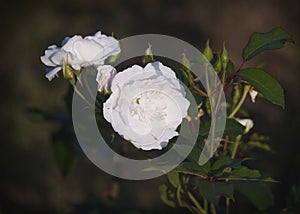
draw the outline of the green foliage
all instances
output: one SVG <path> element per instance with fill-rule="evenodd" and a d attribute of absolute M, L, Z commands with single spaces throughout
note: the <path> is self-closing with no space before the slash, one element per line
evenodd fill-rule
<path fill-rule="evenodd" d="M 258 54 L 266 50 L 269 50 L 281 48 L 287 42 L 293 42 L 293 37 L 281 28 L 277 27 L 268 32 L 264 33 L 253 33 L 244 49 L 243 50 L 243 59 L 245 60 L 249 60 Z"/>
<path fill-rule="evenodd" d="M 204 180 L 197 180 L 195 183 L 195 185 L 199 190 L 203 197 L 205 197 L 209 202 L 216 203 L 218 202 L 220 196 L 228 197 L 229 198 L 233 200 L 234 200 L 234 195 L 233 197 L 234 191 L 234 190 L 233 186 L 231 182 L 211 182 Z"/>
<path fill-rule="evenodd" d="M 225 135 L 229 135 L 231 137 L 235 137 L 238 135 L 242 134 L 244 131 L 244 126 L 243 126 L 235 120 L 233 119 L 227 119 L 225 128 L 224 133 Z M 199 135 L 203 136 L 207 136 L 209 134 L 211 122 L 210 120 L 208 121 L 207 121 L 202 125 L 200 127 L 199 131 Z M 216 130 L 216 132 L 220 132 L 220 130 Z"/>
<path fill-rule="evenodd" d="M 266 183 L 272 183 L 277 182 L 270 178 L 264 178 L 258 170 L 249 168 L 242 164 L 246 159 L 233 159 L 227 156 L 218 156 L 213 158 L 203 166 L 198 165 L 196 162 L 185 162 L 183 163 L 173 171 L 168 173 L 167 176 L 170 186 L 163 185 L 159 188 L 162 200 L 167 204 L 173 207 L 177 204 L 184 204 L 187 206 L 189 200 L 185 201 L 185 194 L 194 190 L 198 191 L 202 198 L 213 204 L 217 204 L 220 198 L 223 197 L 235 200 L 234 193 L 236 190 L 244 195 L 260 210 L 264 210 L 270 207 L 273 203 L 273 197 L 269 187 Z M 183 181 L 182 176 L 190 176 L 190 182 L 188 187 Z M 182 191 L 185 188 L 189 188 L 184 191 Z M 178 188 L 181 192 L 178 193 Z"/>
<path fill-rule="evenodd" d="M 173 171 L 167 174 L 168 179 L 173 186 L 174 187 L 180 186 L 179 185 L 180 183 L 179 178 L 179 174 L 175 171 Z"/>
<path fill-rule="evenodd" d="M 237 76 L 248 82 L 267 99 L 273 103 L 278 105 L 284 108 L 285 104 L 284 99 L 284 93 L 282 88 L 278 82 L 268 74 L 262 70 L 257 68 L 247 68 L 242 70 L 237 73 Z"/>
<path fill-rule="evenodd" d="M 166 204 L 171 207 L 176 207 L 175 198 L 175 194 L 171 191 L 169 190 L 171 189 L 168 189 L 167 185 L 163 185 L 159 186 L 160 197 L 162 201 Z"/>
<path fill-rule="evenodd" d="M 219 204 L 221 198 L 226 198 L 226 209 L 228 214 L 229 208 L 230 200 L 235 200 L 235 191 L 243 195 L 254 205 L 261 211 L 265 210 L 274 205 L 274 200 L 272 192 L 268 183 L 276 183 L 275 179 L 263 177 L 259 170 L 247 167 L 244 162 L 250 158 L 237 158 L 239 152 L 245 152 L 252 148 L 258 148 L 268 152 L 273 151 L 269 144 L 264 143 L 270 139 L 266 136 L 255 134 L 251 135 L 247 143 L 242 141 L 245 134 L 245 127 L 234 119 L 236 114 L 240 114 L 249 115 L 242 107 L 242 106 L 249 92 L 252 87 L 260 93 L 265 98 L 271 102 L 284 108 L 285 104 L 283 90 L 280 84 L 272 77 L 263 70 L 259 68 L 243 68 L 243 64 L 235 72 L 235 67 L 233 63 L 230 59 L 224 43 L 221 52 L 212 54 L 208 41 L 204 50 L 204 56 L 210 60 L 217 72 L 221 77 L 224 87 L 232 87 L 231 96 L 232 104 L 228 103 L 232 112 L 226 122 L 224 133 L 224 141 L 216 152 L 215 156 L 210 159 L 205 165 L 199 166 L 198 161 L 203 143 L 210 132 L 211 124 L 209 100 L 200 93 L 192 93 L 196 98 L 200 97 L 205 112 L 208 112 L 201 121 L 198 140 L 200 141 L 193 149 L 186 161 L 185 161 L 173 171 L 167 174 L 168 181 L 171 187 L 163 186 L 160 187 L 161 197 L 163 201 L 171 206 L 187 207 L 192 213 L 208 213 L 208 203 L 210 203 L 211 213 L 215 213 L 215 205 Z M 243 60 L 247 61 L 263 51 L 282 47 L 287 42 L 293 42 L 292 37 L 281 28 L 275 28 L 271 31 L 266 33 L 254 33 L 249 40 L 243 51 Z M 184 68 L 182 71 L 183 75 L 192 89 L 196 89 L 190 71 L 190 62 L 184 54 L 183 61 Z M 188 176 L 187 183 L 182 183 L 181 176 Z M 216 130 L 217 133 L 222 130 Z"/>

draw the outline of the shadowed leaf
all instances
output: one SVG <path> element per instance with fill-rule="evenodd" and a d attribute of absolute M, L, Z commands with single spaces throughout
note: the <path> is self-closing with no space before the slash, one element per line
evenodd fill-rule
<path fill-rule="evenodd" d="M 244 60 L 248 60 L 252 58 L 258 54 L 266 50 L 269 50 L 281 48 L 287 42 L 293 42 L 293 37 L 281 28 L 277 27 L 268 32 L 264 33 L 253 33 L 244 49 L 243 50 L 243 58 Z"/>

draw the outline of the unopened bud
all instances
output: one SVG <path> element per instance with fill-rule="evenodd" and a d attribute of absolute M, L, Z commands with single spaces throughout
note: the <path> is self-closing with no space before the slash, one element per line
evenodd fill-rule
<path fill-rule="evenodd" d="M 213 54 L 212 49 L 211 49 L 209 44 L 209 40 L 207 40 L 206 43 L 206 45 L 203 51 L 203 55 L 207 58 L 208 61 L 211 61 L 213 58 Z"/>
<path fill-rule="evenodd" d="M 221 53 L 221 60 L 223 68 L 224 69 L 226 69 L 228 63 L 230 59 L 229 60 L 229 55 L 226 49 L 225 44 L 225 40 L 223 43 L 223 47 Z"/>
<path fill-rule="evenodd" d="M 186 57 L 185 53 L 183 53 L 182 62 L 183 65 L 185 70 L 190 71 L 191 67 L 191 63 L 187 57 Z"/>
<path fill-rule="evenodd" d="M 214 64 L 214 68 L 217 73 L 221 71 L 222 69 L 222 63 L 221 58 L 219 53 L 218 56 L 217 60 Z"/>

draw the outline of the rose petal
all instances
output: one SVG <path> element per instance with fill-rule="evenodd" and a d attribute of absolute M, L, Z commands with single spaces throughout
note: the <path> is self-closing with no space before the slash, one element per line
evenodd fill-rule
<path fill-rule="evenodd" d="M 74 47 L 74 51 L 80 60 L 88 62 L 92 62 L 96 60 L 98 55 L 99 58 L 99 56 L 102 57 L 101 55 L 103 51 L 103 47 L 94 41 L 92 39 L 91 41 L 87 40 L 82 40 L 74 42 L 73 49 Z"/>
<path fill-rule="evenodd" d="M 251 88 L 249 92 L 250 98 L 251 96 L 251 100 L 254 104 L 255 102 L 256 97 L 258 94 L 258 92 L 252 88 Z"/>
<path fill-rule="evenodd" d="M 248 133 L 250 129 L 252 129 L 254 125 L 253 120 L 249 119 L 247 119 L 233 118 L 242 125 L 246 127 L 245 128 L 244 133 Z"/>
<path fill-rule="evenodd" d="M 78 41 L 82 40 L 82 37 L 77 35 L 73 36 L 72 38 L 68 38 L 68 37 L 63 40 L 64 45 L 62 45 L 62 49 L 67 52 L 73 53 L 74 51 L 74 43 Z"/>
<path fill-rule="evenodd" d="M 101 92 L 105 90 L 108 92 L 112 91 L 111 90 L 111 83 L 113 79 L 116 74 L 116 69 L 110 65 L 102 65 L 100 66 L 97 67 L 98 74 L 97 72 L 96 80 L 98 84 L 98 91 Z"/>
<path fill-rule="evenodd" d="M 48 72 L 46 69 L 47 74 L 45 75 L 48 80 L 51 81 L 57 74 L 61 69 L 61 67 L 57 67 L 53 68 L 49 68 Z"/>

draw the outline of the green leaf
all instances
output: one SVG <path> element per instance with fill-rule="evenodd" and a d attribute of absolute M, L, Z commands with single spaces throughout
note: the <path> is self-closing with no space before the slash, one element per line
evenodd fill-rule
<path fill-rule="evenodd" d="M 176 207 L 175 198 L 175 193 L 169 190 L 167 186 L 164 184 L 159 186 L 160 197 L 163 202 L 169 206 L 174 208 Z"/>
<path fill-rule="evenodd" d="M 260 211 L 265 210 L 270 207 L 274 204 L 274 198 L 269 185 L 265 183 L 257 182 L 233 182 L 234 188 L 236 190 L 247 197 Z"/>
<path fill-rule="evenodd" d="M 229 135 L 231 137 L 235 137 L 238 135 L 243 134 L 244 130 L 244 126 L 243 126 L 235 120 L 233 119 L 227 119 L 225 128 L 224 133 L 225 135 Z M 208 135 L 210 129 L 210 125 L 211 123 L 212 122 L 208 121 L 201 125 L 199 131 L 199 135 L 204 136 Z M 220 130 L 216 130 L 216 132 L 220 132 Z"/>
<path fill-rule="evenodd" d="M 192 171 L 197 172 L 207 173 L 208 172 L 195 162 L 182 162 L 184 163 L 180 164 L 180 167 L 184 168 L 184 169 Z"/>
<path fill-rule="evenodd" d="M 187 158 L 187 160 L 191 160 L 190 161 L 198 163 L 198 162 L 201 152 L 200 148 L 196 145 L 189 154 Z"/>
<path fill-rule="evenodd" d="M 214 157 L 215 161 L 212 167 L 212 171 L 218 172 L 216 171 L 222 171 L 226 168 L 230 167 L 231 168 L 235 168 L 233 169 L 239 168 L 241 167 L 241 163 L 246 160 L 244 159 L 233 159 L 228 156 L 216 156 L 218 157 Z"/>
<path fill-rule="evenodd" d="M 244 60 L 248 60 L 250 59 L 256 55 L 266 50 L 269 50 L 281 48 L 287 42 L 293 42 L 293 37 L 281 28 L 277 27 L 268 32 L 264 33 L 256 33 L 258 32 L 253 33 L 244 49 L 243 50 L 243 58 Z"/>
<path fill-rule="evenodd" d="M 182 172 L 182 173 L 187 172 L 195 172 L 202 175 L 203 176 L 207 177 L 207 175 L 210 170 L 210 165 L 209 161 L 202 166 L 201 166 L 196 162 L 184 162 L 178 167 L 175 170 Z"/>
<path fill-rule="evenodd" d="M 234 65 L 231 60 L 228 62 L 228 64 L 226 70 L 231 73 L 233 73 L 235 70 Z"/>
<path fill-rule="evenodd" d="M 235 120 L 233 119 L 227 119 L 226 124 L 225 130 L 224 132 L 225 134 L 230 136 L 231 137 L 236 137 L 238 135 L 243 134 L 245 127 Z"/>
<path fill-rule="evenodd" d="M 168 165 L 167 163 L 163 163 L 163 165 L 154 166 L 156 165 L 154 165 L 144 169 L 143 171 L 147 172 L 154 171 L 160 171 L 166 174 L 168 173 L 166 172 L 168 172 L 170 168 L 174 168 L 177 166 L 173 165 Z"/>
<path fill-rule="evenodd" d="M 259 171 L 254 169 L 250 169 L 244 166 L 238 169 L 233 171 L 231 174 L 234 176 L 245 178 L 261 178 L 261 175 Z"/>
<path fill-rule="evenodd" d="M 167 173 L 167 177 L 169 181 L 172 185 L 172 186 L 176 188 L 178 187 L 180 183 L 179 179 L 179 175 L 178 172 L 174 171 L 170 171 L 172 172 Z"/>
<path fill-rule="evenodd" d="M 197 180 L 194 185 L 198 187 L 201 194 L 204 197 L 210 202 L 215 203 L 218 201 L 218 197 L 221 196 L 227 197 L 233 200 L 234 200 L 233 193 L 234 190 L 231 182 L 210 182 L 203 180 Z"/>
<path fill-rule="evenodd" d="M 181 166 L 178 166 L 175 170 L 176 172 L 188 175 L 193 175 L 199 177 L 203 179 L 207 179 L 208 177 L 206 170 L 202 168 L 199 168 L 201 169 L 197 171 L 193 170 L 190 169 L 189 166 L 179 165 Z M 188 168 L 185 168 L 186 167 Z"/>
<path fill-rule="evenodd" d="M 237 76 L 244 80 L 248 82 L 267 99 L 271 102 L 284 108 L 285 104 L 284 97 L 284 93 L 282 88 L 280 84 L 273 78 L 268 74 L 262 70 L 257 68 L 247 68 L 242 70 L 237 73 Z"/>
<path fill-rule="evenodd" d="M 178 155 L 185 157 L 185 155 L 189 153 L 189 151 L 193 150 L 192 149 L 192 145 L 187 145 L 176 143 L 173 146 L 174 150 L 178 153 Z M 181 135 L 184 136 L 182 137 L 186 136 L 186 133 L 185 133 Z"/>

